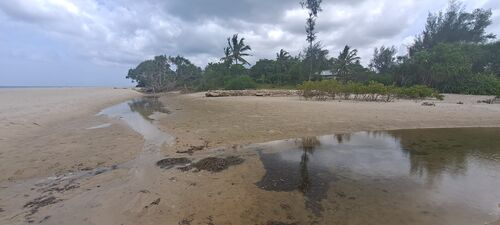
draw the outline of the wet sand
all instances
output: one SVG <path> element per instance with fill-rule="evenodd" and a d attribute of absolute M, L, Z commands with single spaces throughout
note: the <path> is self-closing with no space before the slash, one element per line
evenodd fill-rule
<path fill-rule="evenodd" d="M 24 179 L 65 173 L 85 169 L 90 169 L 102 166 L 110 166 L 114 164 L 132 159 L 140 151 L 142 144 L 142 137 L 119 121 L 111 121 L 106 118 L 94 116 L 105 107 L 141 95 L 132 90 L 105 88 L 33 88 L 9 89 L 0 89 L 0 168 L 0 181 Z M 101 129 L 87 129 L 108 123 L 109 128 Z"/>
<path fill-rule="evenodd" d="M 423 128 L 470 127 L 500 127 L 500 104 L 493 105 L 476 103 L 477 101 L 492 98 L 490 96 L 446 95 L 445 101 L 431 101 L 436 103 L 436 107 L 422 106 L 422 101 L 401 100 L 387 103 L 374 102 L 330 101 L 323 102 L 302 100 L 298 97 L 233 97 L 207 98 L 201 93 L 185 95 L 171 94 L 160 98 L 173 113 L 161 119 L 159 124 L 170 133 L 177 137 L 179 142 L 174 150 L 168 149 L 166 153 L 184 150 L 193 145 L 206 145 L 211 148 L 227 147 L 291 138 L 363 131 L 403 129 Z M 465 104 L 455 104 L 460 101 Z"/>
<path fill-rule="evenodd" d="M 182 95 L 168 94 L 159 99 L 167 106 L 161 113 L 143 109 L 157 103 L 130 102 L 108 108 L 103 112 L 108 116 L 94 116 L 106 107 L 139 95 L 125 90 L 95 90 L 101 94 L 87 95 L 87 91 L 74 90 L 74 96 L 61 99 L 57 89 L 50 99 L 59 98 L 56 102 L 43 100 L 52 107 L 44 108 L 42 100 L 27 102 L 27 108 L 20 107 L 0 115 L 15 123 L 2 124 L 2 144 L 1 160 L 2 178 L 0 189 L 0 224 L 175 224 L 327 224 L 331 221 L 337 221 L 341 224 L 413 224 L 417 222 L 423 224 L 466 224 L 470 221 L 446 221 L 433 218 L 439 211 L 426 211 L 434 206 L 422 202 L 409 205 L 390 219 L 362 217 L 355 219 L 351 216 L 353 212 L 363 212 L 367 215 L 393 215 L 391 208 L 396 203 L 384 202 L 377 207 L 371 207 L 372 194 L 386 200 L 388 196 L 382 179 L 375 189 L 359 189 L 359 181 L 343 178 L 338 189 L 329 189 L 326 194 L 331 197 L 320 203 L 329 210 L 321 216 L 305 205 L 307 196 L 297 190 L 276 192 L 259 186 L 269 171 L 261 152 L 255 148 L 240 145 L 279 139 L 366 130 L 407 128 L 474 126 L 500 126 L 500 109 L 498 105 L 476 105 L 476 96 L 452 96 L 435 107 L 425 107 L 414 101 L 400 101 L 393 103 L 319 102 L 302 101 L 295 97 L 281 98 L 238 97 L 208 99 L 199 94 Z M 187 158 L 177 161 L 178 165 L 162 169 L 156 165 L 162 158 Z M 402 185 L 393 187 L 396 192 L 420 190 L 404 181 Z M 32 109 L 29 105 L 37 105 L 41 116 L 28 119 Z M 215 162 L 215 169 L 205 170 L 208 161 Z M 15 117 L 16 111 L 28 111 L 25 117 Z M 162 139 L 169 134 L 175 135 L 175 140 L 169 141 Z M 4 109 L 9 98 L 0 96 Z M 465 209 L 459 208 L 448 212 L 469 212 Z M 270 146 L 264 154 L 274 154 Z M 352 200 L 354 195 L 363 202 L 359 203 Z M 59 113 L 46 112 L 56 107 Z M 463 101 L 465 105 L 456 105 L 457 99 Z M 408 201 L 415 200 L 412 195 L 406 195 Z M 482 218 L 479 212 L 472 219 Z M 228 163 L 222 159 L 232 159 Z M 33 92 L 40 96 L 42 92 Z"/>

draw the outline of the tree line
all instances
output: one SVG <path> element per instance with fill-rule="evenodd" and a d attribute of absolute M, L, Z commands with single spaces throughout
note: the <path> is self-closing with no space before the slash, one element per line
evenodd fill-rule
<path fill-rule="evenodd" d="M 408 53 L 400 56 L 394 46 L 381 46 L 374 49 L 373 56 L 368 66 L 362 65 L 356 49 L 347 45 L 333 58 L 317 38 L 317 32 L 315 31 L 316 19 L 321 11 L 321 0 L 307 0 L 300 3 L 309 12 L 306 21 L 306 35 L 307 47 L 297 55 L 293 56 L 283 48 L 277 53 L 275 59 L 259 59 L 253 66 L 245 59 L 251 55 L 252 48 L 237 33 L 227 39 L 227 44 L 219 61 L 210 63 L 202 69 L 181 56 L 174 57 L 161 55 L 141 63 L 135 68 L 129 70 L 127 77 L 136 82 L 139 86 L 155 92 L 181 89 L 193 91 L 220 89 L 240 89 L 286 87 L 294 88 L 307 81 L 320 81 L 326 78 L 320 74 L 326 71 L 337 81 L 345 84 L 349 82 L 367 84 L 376 82 L 386 86 L 409 87 L 417 85 L 423 85 L 442 92 L 451 93 L 500 95 L 500 44 L 495 35 L 486 32 L 486 28 L 492 24 L 490 9 L 476 9 L 470 12 L 466 11 L 460 2 L 452 1 L 446 10 L 429 14 L 423 31 L 415 37 L 414 43 L 408 47 Z"/>

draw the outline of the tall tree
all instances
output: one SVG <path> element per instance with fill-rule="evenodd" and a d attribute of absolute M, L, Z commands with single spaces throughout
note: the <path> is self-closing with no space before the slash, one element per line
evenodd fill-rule
<path fill-rule="evenodd" d="M 459 42 L 472 43 L 481 43 L 495 38 L 495 35 L 486 33 L 486 29 L 492 22 L 491 18 L 492 14 L 491 10 L 477 9 L 471 12 L 465 12 L 462 2 L 451 0 L 447 12 L 440 12 L 436 14 L 431 13 L 428 15 L 427 22 L 425 29 L 415 40 L 414 45 L 410 46 L 409 50 L 410 56 L 423 49 L 429 49 L 440 43 L 455 43 Z"/>
<path fill-rule="evenodd" d="M 154 60 L 147 60 L 141 63 L 135 68 L 128 71 L 126 78 L 131 79 L 136 82 L 137 82 L 139 87 L 143 87 L 147 88 L 156 93 L 157 92 L 166 90 L 170 87 L 174 85 L 175 78 L 174 77 L 174 71 L 171 70 L 171 66 L 168 59 L 165 55 L 155 56 Z"/>
<path fill-rule="evenodd" d="M 170 63 L 171 64 L 175 66 L 175 72 L 174 70 L 175 78 L 174 77 L 176 86 L 181 86 L 185 89 L 187 89 L 192 86 L 201 78 L 202 70 L 187 59 L 181 56 L 171 57 L 171 55 L 168 59 Z"/>
<path fill-rule="evenodd" d="M 228 48 L 224 48 L 224 54 L 225 56 L 220 60 L 222 61 L 228 66 L 226 67 L 230 67 L 231 64 L 232 66 L 233 61 L 233 57 L 231 55 L 231 49 L 227 47 Z"/>
<path fill-rule="evenodd" d="M 315 30 L 316 20 L 318 13 L 322 11 L 321 4 L 322 0 L 305 0 L 300 2 L 302 8 L 306 8 L 309 12 L 308 13 L 308 17 L 306 20 L 306 39 L 309 44 L 309 50 L 312 50 L 313 46 L 313 42 L 315 41 L 317 36 L 316 37 L 317 32 Z M 313 72 L 313 61 L 311 61 L 310 64 L 309 76 L 309 80 L 311 80 Z"/>
<path fill-rule="evenodd" d="M 238 39 L 238 34 L 234 34 L 232 38 L 227 38 L 228 47 L 224 49 L 225 54 L 226 56 L 221 59 L 222 61 L 231 63 L 231 65 L 233 61 L 235 64 L 239 64 L 239 62 L 242 62 L 242 64 L 246 64 L 250 65 L 251 64 L 242 57 L 246 56 L 250 56 L 251 55 L 245 52 L 252 50 L 250 46 L 245 44 L 244 42 L 245 38 Z"/>
<path fill-rule="evenodd" d="M 373 58 L 368 66 L 372 69 L 381 74 L 385 74 L 390 72 L 390 71 L 396 64 L 396 54 L 397 50 L 394 46 L 388 47 L 382 46 L 379 48 L 375 48 L 374 51 Z"/>
<path fill-rule="evenodd" d="M 357 56 L 357 49 L 351 49 L 350 46 L 346 45 L 342 51 L 339 54 L 338 58 L 334 60 L 334 66 L 333 70 L 341 80 L 347 80 L 352 70 L 351 70 L 353 65 L 358 64 L 359 64 L 360 57 Z"/>
<path fill-rule="evenodd" d="M 328 57 L 329 51 L 326 49 L 324 49 L 320 42 L 315 42 L 312 47 L 308 47 L 305 51 L 305 57 L 304 62 L 305 64 L 309 64 L 310 69 L 312 69 L 312 73 L 314 74 L 326 69 L 330 69 L 331 67 L 329 59 L 328 61 Z M 310 77 L 309 80 L 311 79 Z"/>
<path fill-rule="evenodd" d="M 290 52 L 288 52 L 283 49 L 281 49 L 279 53 L 276 53 L 277 61 L 285 61 L 290 59 L 291 57 L 289 53 Z"/>

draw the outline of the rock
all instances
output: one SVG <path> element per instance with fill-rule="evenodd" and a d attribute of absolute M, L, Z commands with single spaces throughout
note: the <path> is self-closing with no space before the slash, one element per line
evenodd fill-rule
<path fill-rule="evenodd" d="M 461 105 L 464 104 L 464 103 L 460 101 L 456 103 L 459 104 Z"/>

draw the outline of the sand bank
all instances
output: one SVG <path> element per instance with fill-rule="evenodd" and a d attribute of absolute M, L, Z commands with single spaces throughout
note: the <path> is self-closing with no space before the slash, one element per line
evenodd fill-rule
<path fill-rule="evenodd" d="M 281 139 L 360 131 L 424 128 L 467 127 L 493 127 L 500 126 L 500 105 L 479 104 L 478 100 L 492 98 L 488 96 L 446 95 L 444 101 L 434 101 L 437 106 L 421 106 L 422 101 L 402 100 L 387 103 L 375 102 L 331 101 L 322 102 L 302 100 L 298 97 L 232 97 L 210 98 L 204 97 L 203 92 L 186 95 L 170 94 L 161 99 L 173 113 L 161 119 L 160 124 L 178 138 L 177 150 L 193 145 L 206 144 L 210 147 L 228 146 L 262 142 Z M 460 100 L 463 104 L 457 104 Z"/>

